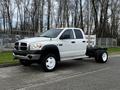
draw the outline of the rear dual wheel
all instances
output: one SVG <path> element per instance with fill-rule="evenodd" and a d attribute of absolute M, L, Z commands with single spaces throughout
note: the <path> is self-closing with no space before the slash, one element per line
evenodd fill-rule
<path fill-rule="evenodd" d="M 104 50 L 98 50 L 97 52 L 96 50 L 95 58 L 96 62 L 102 63 L 106 63 L 108 60 L 108 53 Z"/>

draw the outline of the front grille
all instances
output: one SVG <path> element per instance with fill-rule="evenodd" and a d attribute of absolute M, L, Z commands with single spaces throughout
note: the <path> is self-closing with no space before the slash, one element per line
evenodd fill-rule
<path fill-rule="evenodd" d="M 21 43 L 21 46 L 27 46 L 27 43 Z"/>
<path fill-rule="evenodd" d="M 27 50 L 27 43 L 21 43 L 20 46 L 20 50 Z"/>
<path fill-rule="evenodd" d="M 17 46 L 20 44 L 17 42 L 14 44 Z"/>
<path fill-rule="evenodd" d="M 18 50 L 19 48 L 19 43 L 17 41 L 15 44 L 15 49 Z"/>
<path fill-rule="evenodd" d="M 18 50 L 23 50 L 23 51 L 27 50 L 27 43 L 23 43 L 17 42 L 15 44 L 15 49 Z"/>

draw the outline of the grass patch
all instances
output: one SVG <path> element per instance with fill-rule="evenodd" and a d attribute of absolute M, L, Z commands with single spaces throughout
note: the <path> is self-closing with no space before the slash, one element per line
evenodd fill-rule
<path fill-rule="evenodd" d="M 108 48 L 108 53 L 120 53 L 120 47 L 116 48 Z"/>
<path fill-rule="evenodd" d="M 13 61 L 13 57 L 12 52 L 8 51 L 4 52 L 0 52 L 0 64 L 15 64 L 19 62 L 14 60 Z"/>

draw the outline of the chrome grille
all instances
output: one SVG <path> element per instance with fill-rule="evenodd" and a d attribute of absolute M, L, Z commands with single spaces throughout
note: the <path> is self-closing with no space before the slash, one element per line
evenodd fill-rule
<path fill-rule="evenodd" d="M 15 44 L 15 49 L 18 50 L 23 50 L 23 51 L 27 50 L 27 43 L 23 43 L 17 42 Z"/>
<path fill-rule="evenodd" d="M 19 43 L 17 41 L 15 44 L 15 49 L 18 50 L 19 50 Z"/>
<path fill-rule="evenodd" d="M 20 50 L 27 50 L 27 43 L 21 43 L 20 46 Z"/>

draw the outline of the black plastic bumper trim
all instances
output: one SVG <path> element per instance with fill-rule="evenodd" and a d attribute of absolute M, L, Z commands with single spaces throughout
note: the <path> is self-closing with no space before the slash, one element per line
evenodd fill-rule
<path fill-rule="evenodd" d="M 34 50 L 24 51 L 13 50 L 13 53 L 16 55 L 20 55 L 25 56 L 29 54 L 41 54 L 43 52 L 40 50 L 36 50 L 32 51 Z"/>

